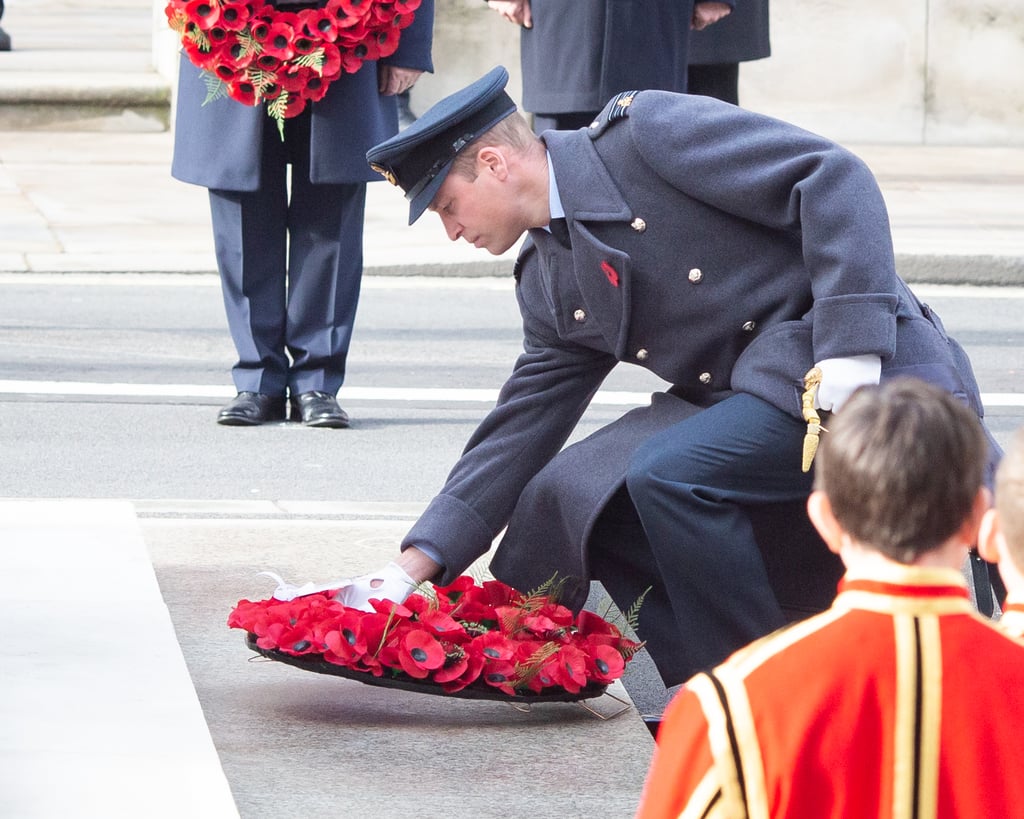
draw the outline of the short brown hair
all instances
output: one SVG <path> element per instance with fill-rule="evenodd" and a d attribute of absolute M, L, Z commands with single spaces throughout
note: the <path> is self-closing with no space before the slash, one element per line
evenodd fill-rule
<path fill-rule="evenodd" d="M 995 485 L 995 504 L 999 517 L 1000 527 L 1004 535 L 1014 564 L 1024 572 L 1024 427 L 1016 432 L 997 470 Z"/>
<path fill-rule="evenodd" d="M 859 388 L 828 423 L 816 462 L 815 487 L 828 495 L 836 520 L 856 541 L 874 547 L 892 559 L 906 563 L 946 542 L 970 516 L 978 491 L 983 484 L 988 445 L 986 435 L 976 414 L 946 391 L 918 379 L 896 378 L 880 385 Z"/>
<path fill-rule="evenodd" d="M 517 111 L 503 119 L 460 151 L 453 160 L 450 173 L 456 173 L 471 180 L 476 178 L 476 156 L 482 148 L 497 145 L 507 146 L 520 151 L 525 151 L 538 140 L 524 117 Z"/>

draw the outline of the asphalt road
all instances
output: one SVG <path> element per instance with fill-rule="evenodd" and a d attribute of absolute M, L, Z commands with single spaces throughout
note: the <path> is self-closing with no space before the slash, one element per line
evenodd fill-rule
<path fill-rule="evenodd" d="M 0 497 L 333 501 L 426 503 L 438 488 L 472 430 L 486 412 L 520 348 L 519 318 L 510 280 L 369 278 L 363 292 L 342 402 L 354 419 L 351 430 L 312 430 L 288 422 L 259 428 L 225 428 L 213 423 L 218 408 L 234 393 L 228 373 L 234 356 L 215 279 L 209 276 L 143 277 L 36 277 L 13 275 L 0 280 L 0 442 L 6 467 L 0 474 Z M 968 349 L 987 400 L 989 426 L 1001 442 L 1024 421 L 1024 290 L 918 285 L 917 292 L 939 312 L 948 328 Z M 591 408 L 578 431 L 582 435 L 622 413 L 629 401 L 662 384 L 641 368 L 622 366 L 609 379 L 601 393 L 609 398 Z"/>

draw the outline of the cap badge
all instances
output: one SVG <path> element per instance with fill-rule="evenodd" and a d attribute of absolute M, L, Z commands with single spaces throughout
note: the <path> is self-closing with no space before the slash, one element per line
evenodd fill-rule
<path fill-rule="evenodd" d="M 379 173 L 390 183 L 395 186 L 398 186 L 398 181 L 395 175 L 391 169 L 375 163 L 370 163 L 371 169 Z"/>

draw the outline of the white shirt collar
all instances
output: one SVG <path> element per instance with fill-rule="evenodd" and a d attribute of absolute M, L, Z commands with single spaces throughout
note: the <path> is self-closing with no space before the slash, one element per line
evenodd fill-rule
<path fill-rule="evenodd" d="M 558 188 L 553 169 L 550 153 L 547 153 L 547 164 L 549 179 L 549 206 L 551 219 L 564 218 L 566 214 L 563 206 L 560 200 Z"/>

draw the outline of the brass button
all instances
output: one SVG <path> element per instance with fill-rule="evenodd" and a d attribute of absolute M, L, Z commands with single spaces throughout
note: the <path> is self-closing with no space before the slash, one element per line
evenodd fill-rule
<path fill-rule="evenodd" d="M 583 322 L 586 318 L 586 312 L 582 309 L 578 309 L 574 311 L 573 318 L 578 322 Z"/>
<path fill-rule="evenodd" d="M 631 223 L 631 228 L 640 233 L 645 231 L 647 227 L 645 220 L 637 216 Z"/>
<path fill-rule="evenodd" d="M 757 326 L 755 321 L 746 321 L 742 326 L 742 330 L 745 332 L 753 332 Z"/>
<path fill-rule="evenodd" d="M 690 282 L 696 284 L 700 282 L 703 278 L 703 274 L 701 270 L 697 268 L 692 268 L 688 274 L 688 278 Z"/>
<path fill-rule="evenodd" d="M 702 384 L 706 385 L 711 383 L 712 379 L 712 374 L 708 372 L 704 372 L 699 375 L 699 380 Z"/>
<path fill-rule="evenodd" d="M 648 349 L 642 348 L 637 351 L 636 356 L 637 360 L 643 361 L 647 360 L 649 356 Z"/>

